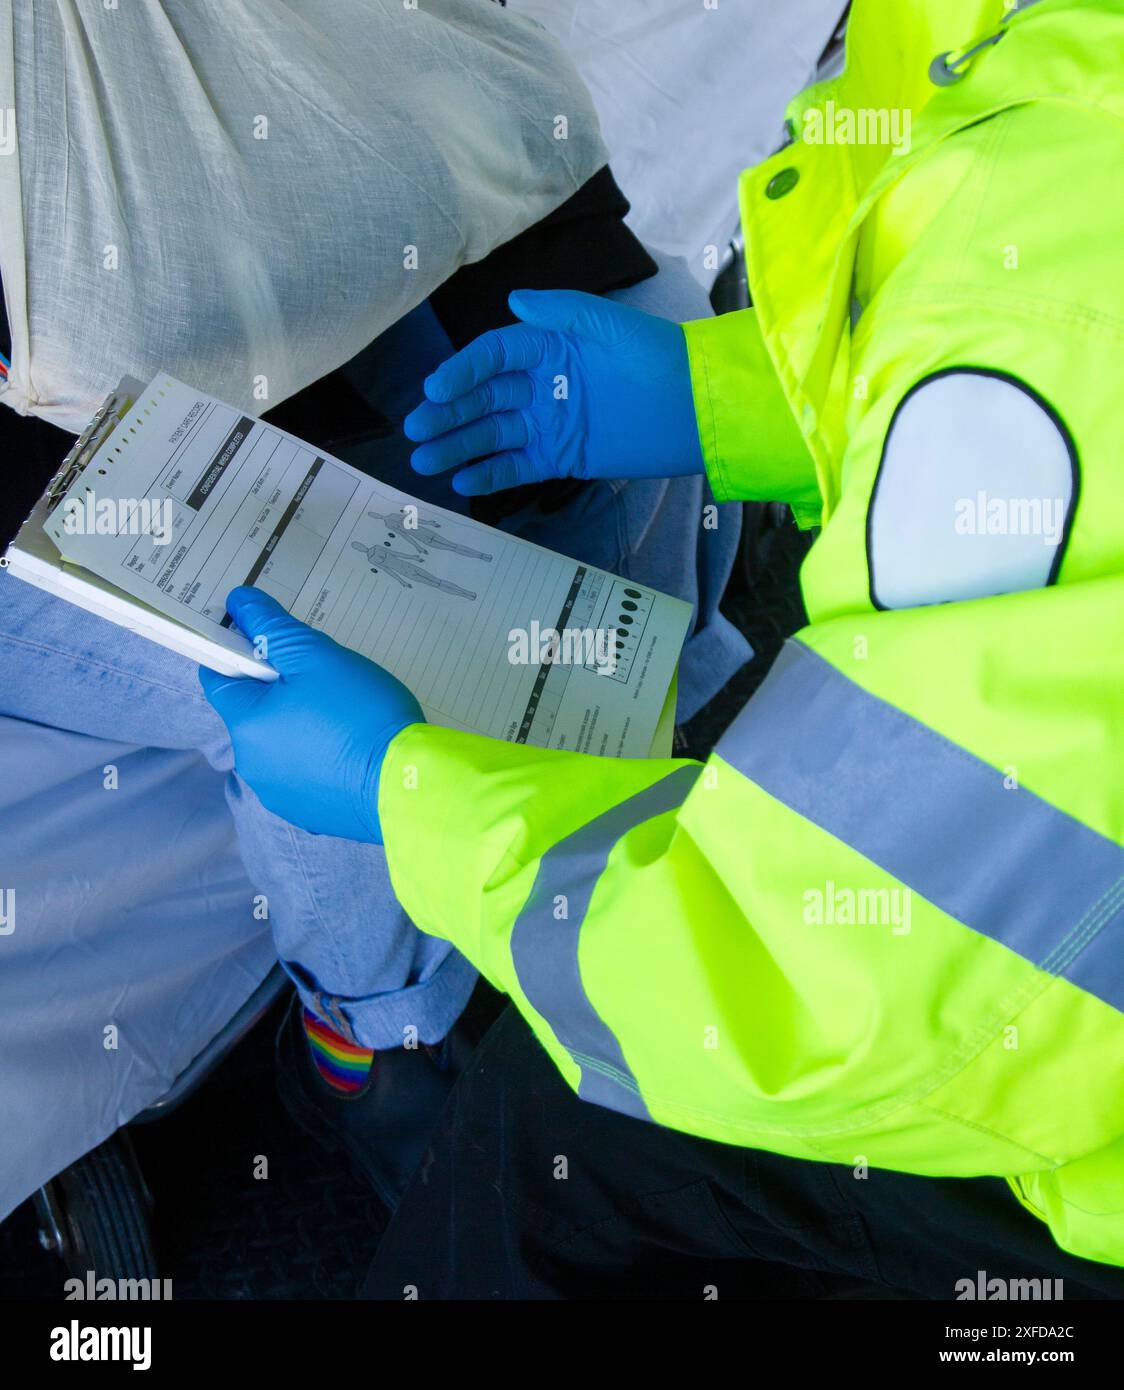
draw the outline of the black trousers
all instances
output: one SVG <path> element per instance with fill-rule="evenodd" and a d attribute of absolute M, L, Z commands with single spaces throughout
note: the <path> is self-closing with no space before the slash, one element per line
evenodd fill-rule
<path fill-rule="evenodd" d="M 961 1278 L 1063 1279 L 1064 1298 L 1124 1298 L 1124 1270 L 1074 1258 L 1057 1249 L 1045 1225 L 1022 1209 L 1002 1180 L 932 1179 L 881 1171 L 859 1179 L 850 1168 L 803 1161 L 697 1139 L 602 1109 L 575 1098 L 513 1007 L 490 1030 L 453 1092 L 430 1151 L 386 1232 L 363 1289 L 368 1297 L 401 1300 L 412 1287 L 422 1299 L 639 1298 L 808 1298 L 879 1297 L 955 1299 Z"/>

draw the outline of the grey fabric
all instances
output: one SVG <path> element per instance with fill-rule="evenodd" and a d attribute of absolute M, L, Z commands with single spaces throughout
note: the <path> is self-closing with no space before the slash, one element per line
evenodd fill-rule
<path fill-rule="evenodd" d="M 194 749 L 142 747 L 0 715 L 0 914 L 0 1037 L 0 1219 L 39 1185 L 161 1096 L 246 1000 L 277 960 L 266 922 L 254 915 L 255 893 L 243 868 L 221 777 Z M 11 649 L 0 639 L 7 672 L 12 670 Z M 167 716 L 170 729 L 182 722 L 174 705 Z"/>
<path fill-rule="evenodd" d="M 598 111 L 615 173 L 633 208 L 628 222 L 645 244 L 686 259 L 692 274 L 709 290 L 738 229 L 738 175 L 765 158 L 781 143 L 787 101 L 817 77 L 817 59 L 827 46 L 845 8 L 844 0 L 728 0 L 709 5 L 693 0 L 508 0 L 508 8 L 536 19 L 561 42 L 588 84 Z"/>

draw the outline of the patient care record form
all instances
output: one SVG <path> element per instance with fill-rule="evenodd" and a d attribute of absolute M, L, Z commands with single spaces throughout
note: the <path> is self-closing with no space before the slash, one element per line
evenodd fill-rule
<path fill-rule="evenodd" d="M 681 601 L 410 497 L 281 431 L 161 374 L 144 390 L 51 512 L 44 528 L 63 556 L 227 651 L 248 654 L 251 648 L 226 615 L 225 598 L 234 586 L 253 583 L 278 599 L 290 613 L 391 670 L 413 690 L 431 721 L 518 742 L 616 756 L 647 756 L 692 613 Z"/>

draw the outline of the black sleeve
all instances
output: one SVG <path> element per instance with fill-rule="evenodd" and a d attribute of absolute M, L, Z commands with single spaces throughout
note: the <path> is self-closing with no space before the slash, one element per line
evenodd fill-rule
<path fill-rule="evenodd" d="M 20 415 L 0 404 L 0 553 L 6 548 L 32 509 L 72 445 L 74 436 L 37 418 Z M 0 280 L 0 351 L 11 361 L 11 339 L 2 286 Z"/>

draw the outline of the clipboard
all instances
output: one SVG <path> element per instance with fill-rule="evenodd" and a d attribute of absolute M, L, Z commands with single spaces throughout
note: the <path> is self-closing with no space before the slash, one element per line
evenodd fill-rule
<path fill-rule="evenodd" d="M 105 398 L 58 468 L 0 562 L 15 577 L 225 675 L 274 680 L 278 673 L 266 662 L 254 657 L 247 642 L 245 655 L 232 652 L 164 614 L 82 566 L 66 560 L 43 527 L 50 514 L 120 424 L 147 387 L 135 377 L 123 376 L 115 390 Z"/>

